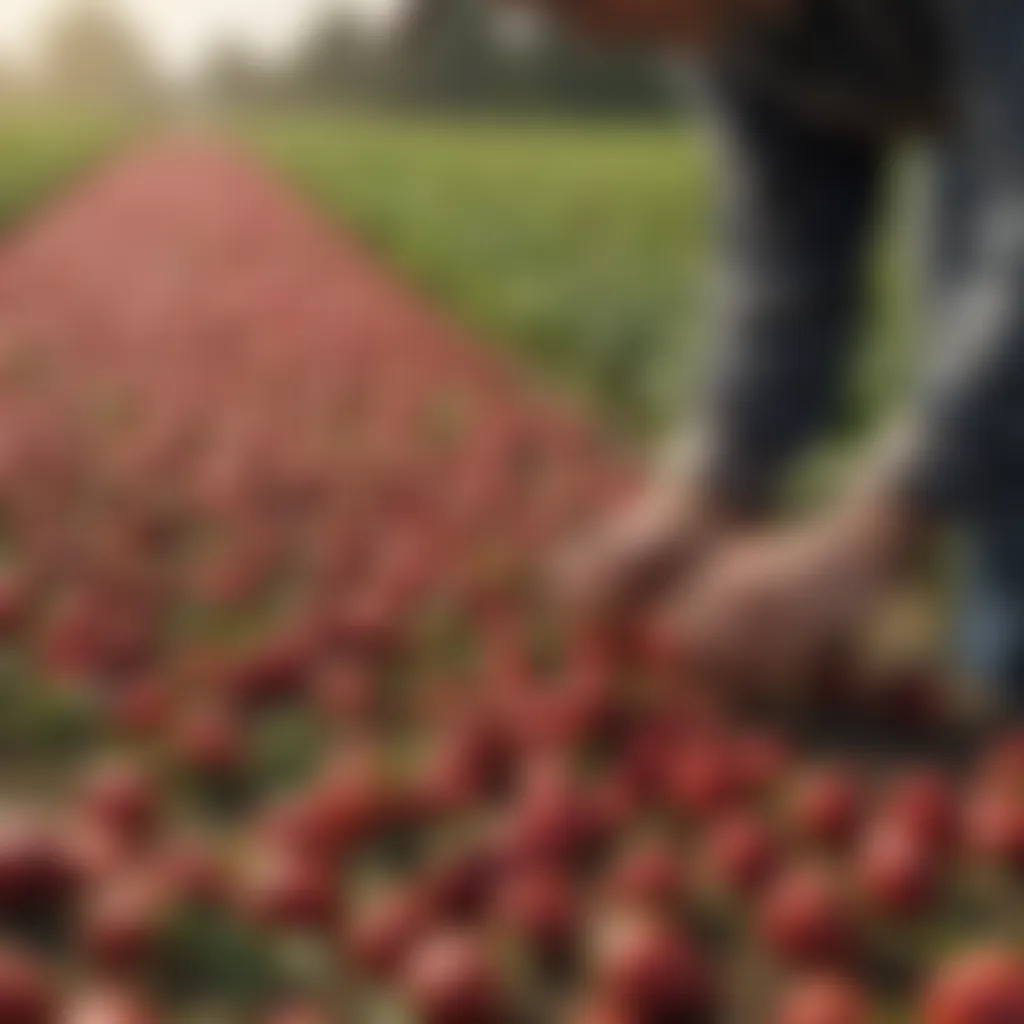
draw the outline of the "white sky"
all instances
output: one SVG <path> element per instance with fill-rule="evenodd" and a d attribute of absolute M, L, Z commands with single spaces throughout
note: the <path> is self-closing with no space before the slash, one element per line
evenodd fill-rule
<path fill-rule="evenodd" d="M 353 8 L 381 15 L 395 8 L 401 0 L 97 0 L 122 9 L 143 34 L 156 56 L 168 70 L 176 74 L 187 74 L 210 48 L 225 38 L 236 38 L 252 44 L 261 52 L 274 55 L 286 52 L 299 36 L 312 14 L 329 6 Z M 0 0 L 0 54 L 18 61 L 30 61 L 40 35 L 51 18 L 61 9 L 76 0 Z"/>

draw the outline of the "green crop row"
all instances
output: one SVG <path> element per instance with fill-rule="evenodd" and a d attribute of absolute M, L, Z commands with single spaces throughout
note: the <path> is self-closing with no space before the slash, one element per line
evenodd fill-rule
<path fill-rule="evenodd" d="M 613 426 L 641 438 L 662 427 L 683 409 L 710 312 L 714 275 L 715 163 L 703 133 L 680 122 L 643 125 L 497 122 L 449 122 L 291 116 L 247 123 L 243 132 L 254 148 L 405 276 L 480 333 L 498 339 L 528 364 L 585 399 Z M 859 435 L 893 394 L 907 364 L 906 272 L 900 245 L 884 244 L 878 263 L 875 311 L 862 369 L 843 420 L 847 434 Z"/>
<path fill-rule="evenodd" d="M 129 129 L 124 119 L 100 113 L 0 106 L 0 230 L 5 231 L 17 224 L 43 200 L 87 170 L 126 138 Z"/>

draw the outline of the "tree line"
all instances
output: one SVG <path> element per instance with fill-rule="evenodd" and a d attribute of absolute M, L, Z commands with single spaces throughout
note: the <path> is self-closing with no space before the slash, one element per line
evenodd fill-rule
<path fill-rule="evenodd" d="M 329 9 L 315 19 L 290 59 L 272 64 L 237 42 L 226 42 L 212 53 L 187 91 L 192 98 L 228 105 L 282 103 L 476 111 L 544 109 L 596 114 L 607 112 L 652 113 L 667 110 L 670 103 L 660 70 L 645 54 L 607 51 L 572 38 L 511 8 L 478 0 L 410 0 L 403 14 L 385 29 L 343 8 Z M 110 5 L 85 1 L 66 10 L 50 27 L 36 74 L 29 82 L 0 68 L 0 93 L 35 91 L 98 101 L 175 99 L 182 90 L 162 80 L 143 41 Z"/>

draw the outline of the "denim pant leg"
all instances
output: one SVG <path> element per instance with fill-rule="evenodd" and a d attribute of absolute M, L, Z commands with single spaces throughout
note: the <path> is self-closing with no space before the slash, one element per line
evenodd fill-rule
<path fill-rule="evenodd" d="M 983 686 L 1000 704 L 1018 715 L 1024 712 L 1024 503 L 1020 503 L 1020 514 L 1001 521 L 993 520 L 984 528 L 979 528 L 972 539 L 964 571 L 959 638 L 964 667 L 970 681 Z"/>
<path fill-rule="evenodd" d="M 1024 708 L 1024 396 L 1020 387 L 1024 362 L 1024 5 L 1018 0 L 974 0 L 952 4 L 960 67 L 961 125 L 939 158 L 933 274 L 933 338 L 945 335 L 948 346 L 965 348 L 958 355 L 977 365 L 985 358 L 1000 370 L 990 388 L 991 402 L 978 402 L 972 419 L 986 419 L 984 451 L 971 449 L 971 462 L 986 465 L 966 507 L 968 560 L 964 572 L 959 639 L 968 677 L 993 688 L 1017 708 Z"/>

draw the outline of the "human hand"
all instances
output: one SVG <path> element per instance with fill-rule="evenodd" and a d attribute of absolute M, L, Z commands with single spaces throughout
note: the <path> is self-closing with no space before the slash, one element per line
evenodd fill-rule
<path fill-rule="evenodd" d="M 798 685 L 813 675 L 835 650 L 845 648 L 864 634 L 878 607 L 905 577 L 911 555 L 927 530 L 911 513 L 880 497 L 852 503 L 812 522 L 745 538 L 721 551 L 683 593 L 670 612 L 667 626 L 691 659 L 712 677 L 756 685 Z"/>
<path fill-rule="evenodd" d="M 570 608 L 587 618 L 608 620 L 639 617 L 674 588 L 679 588 L 713 548 L 740 526 L 740 516 L 727 508 L 696 481 L 655 481 L 581 540 L 569 546 L 556 561 L 553 573 L 554 589 Z"/>

